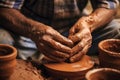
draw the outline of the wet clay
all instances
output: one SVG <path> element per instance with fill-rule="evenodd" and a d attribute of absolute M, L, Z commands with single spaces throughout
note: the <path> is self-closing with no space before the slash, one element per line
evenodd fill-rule
<path fill-rule="evenodd" d="M 45 63 L 44 65 L 48 74 L 51 76 L 58 77 L 73 78 L 79 77 L 84 78 L 85 73 L 92 68 L 93 68 L 94 63 L 89 56 L 86 55 L 82 57 L 80 61 L 72 63 L 60 62 L 62 63 Z"/>
<path fill-rule="evenodd" d="M 120 40 L 118 39 L 106 39 L 108 40 L 104 40 L 99 43 L 99 56 L 100 66 L 102 67 L 106 67 L 118 69 L 120 70 Z"/>
<path fill-rule="evenodd" d="M 110 69 L 106 68 L 98 68 L 100 69 L 95 69 L 88 72 L 86 76 L 87 80 L 119 80 L 120 78 L 120 71 L 111 69 L 109 68 Z"/>
<path fill-rule="evenodd" d="M 31 63 L 26 61 L 21 60 L 17 60 L 17 66 L 16 66 L 13 74 L 11 75 L 10 80 L 44 80 L 42 76 L 40 75 L 41 73 L 41 71 L 36 69 L 36 67 L 33 67 Z"/>

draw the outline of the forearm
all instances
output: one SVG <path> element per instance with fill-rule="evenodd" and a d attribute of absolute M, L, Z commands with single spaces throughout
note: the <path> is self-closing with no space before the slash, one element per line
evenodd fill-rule
<path fill-rule="evenodd" d="M 1 10 L 0 15 L 0 25 L 4 26 L 2 27 L 5 28 L 18 34 L 21 35 L 28 37 L 31 37 L 29 35 L 31 34 L 32 28 L 37 26 L 38 25 L 44 26 L 44 24 L 42 24 L 36 21 L 30 19 L 26 17 L 22 14 L 20 14 L 22 13 L 18 11 L 18 10 L 6 8 L 0 8 L 0 12 Z"/>
<path fill-rule="evenodd" d="M 87 25 L 92 33 L 94 30 L 99 28 L 102 27 L 113 19 L 116 13 L 116 10 L 112 10 L 103 8 L 98 8 L 100 9 L 96 9 L 93 13 L 92 12 L 89 16 L 85 17 L 85 23 L 87 23 Z"/>

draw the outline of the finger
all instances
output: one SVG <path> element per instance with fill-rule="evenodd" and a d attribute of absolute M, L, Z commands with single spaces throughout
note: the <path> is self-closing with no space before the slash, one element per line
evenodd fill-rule
<path fill-rule="evenodd" d="M 42 60 L 43 63 L 55 63 L 59 61 L 57 61 L 52 59 L 47 57 L 48 56 L 44 56 Z"/>
<path fill-rule="evenodd" d="M 58 33 L 56 34 L 54 34 L 53 39 L 64 45 L 66 45 L 70 47 L 74 46 L 73 45 L 73 42 L 69 39 L 65 37 Z"/>
<path fill-rule="evenodd" d="M 55 57 L 58 58 L 64 59 L 69 57 L 69 55 L 68 54 L 57 51 L 56 51 L 50 47 L 48 46 L 43 45 L 45 44 L 40 44 L 39 47 L 41 50 L 41 52 L 44 52 L 44 54 L 50 56 L 50 55 Z"/>
<path fill-rule="evenodd" d="M 74 47 L 72 49 L 71 56 L 82 50 L 85 46 L 91 44 L 92 40 L 92 38 L 88 35 L 84 35 L 84 36 L 80 42 Z"/>
<path fill-rule="evenodd" d="M 40 53 L 41 51 L 44 55 L 53 60 L 55 60 L 55 62 L 62 62 L 66 60 L 66 58 L 59 58 L 52 55 L 45 51 L 45 48 L 43 46 L 39 45 L 39 48 L 41 48 Z"/>
<path fill-rule="evenodd" d="M 86 43 L 86 42 L 83 38 L 82 41 L 79 42 L 76 46 L 72 48 L 72 52 L 70 56 L 72 56 L 76 54 L 76 53 L 80 51 L 85 47 Z"/>
<path fill-rule="evenodd" d="M 81 30 L 80 24 L 75 24 L 69 31 L 69 35 L 73 35 L 77 33 Z"/>
<path fill-rule="evenodd" d="M 91 45 L 87 45 L 83 48 L 82 52 L 81 50 L 78 54 L 76 54 L 70 58 L 70 62 L 74 62 L 79 61 L 82 57 L 84 55 L 87 53 L 90 46 Z"/>
<path fill-rule="evenodd" d="M 79 41 L 83 38 L 90 36 L 91 33 L 89 33 L 89 30 L 84 28 L 83 30 L 78 29 L 80 30 L 78 31 L 73 35 L 69 35 L 69 37 L 67 37 L 75 43 Z"/>
<path fill-rule="evenodd" d="M 51 47 L 61 52 L 68 53 L 70 54 L 71 52 L 71 48 L 68 47 L 54 40 L 49 36 L 43 36 L 42 40 L 43 38 L 43 43 L 50 46 Z"/>
<path fill-rule="evenodd" d="M 69 35 L 74 35 L 75 33 L 75 28 L 73 26 L 69 31 Z"/>
<path fill-rule="evenodd" d="M 74 35 L 69 35 L 68 38 L 74 42 L 72 43 L 75 43 L 81 40 L 82 36 L 78 33 Z"/>
<path fill-rule="evenodd" d="M 63 62 L 67 59 L 65 58 L 60 58 L 47 54 L 47 52 L 45 51 L 42 53 L 49 58 L 53 60 L 55 60 L 55 62 Z"/>
<path fill-rule="evenodd" d="M 86 35 L 87 35 L 85 32 L 85 30 L 81 30 L 83 31 L 80 31 L 76 33 L 73 35 L 69 35 L 69 37 L 67 37 L 75 43 L 79 41 Z"/>

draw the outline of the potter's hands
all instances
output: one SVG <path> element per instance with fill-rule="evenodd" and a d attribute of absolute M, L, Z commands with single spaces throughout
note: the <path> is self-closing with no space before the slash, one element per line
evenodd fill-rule
<path fill-rule="evenodd" d="M 83 55 L 86 54 L 91 45 L 92 41 L 92 38 L 90 30 L 88 26 L 89 26 L 86 22 L 85 18 L 86 19 L 87 18 L 82 17 L 84 18 L 82 18 L 70 29 L 69 34 L 69 39 L 71 39 L 74 43 L 74 47 L 72 49 L 72 53 L 70 58 L 70 62 L 74 62 L 80 60 Z"/>
<path fill-rule="evenodd" d="M 40 27 L 34 28 L 32 30 L 32 35 L 33 33 L 32 38 L 32 39 L 36 44 L 41 53 L 42 53 L 46 56 L 58 62 L 64 61 L 68 58 L 70 53 L 71 53 L 71 48 L 69 47 L 73 45 L 73 42 L 69 39 L 62 36 L 62 35 L 52 28 L 49 26 L 43 25 L 39 28 Z"/>

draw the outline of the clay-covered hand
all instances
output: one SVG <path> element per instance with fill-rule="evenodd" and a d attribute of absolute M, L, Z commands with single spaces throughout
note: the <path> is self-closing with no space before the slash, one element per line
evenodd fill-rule
<path fill-rule="evenodd" d="M 70 48 L 73 44 L 73 42 L 69 39 L 65 37 L 64 37 L 58 32 L 49 26 L 43 25 L 43 24 L 39 26 L 41 27 L 33 27 L 31 37 L 32 35 L 32 39 L 36 44 L 40 52 L 44 54 L 46 56 L 58 62 L 64 61 L 68 58 L 70 54 L 72 49 Z"/>
<path fill-rule="evenodd" d="M 89 26 L 86 21 L 86 18 L 84 17 L 80 19 L 79 19 L 77 23 L 76 21 L 76 24 L 70 29 L 69 34 L 69 39 L 71 39 L 74 43 L 74 47 L 72 49 L 71 57 L 70 58 L 70 62 L 75 62 L 81 59 L 82 56 L 87 53 L 87 52 L 90 47 L 92 42 L 92 38 L 90 30 L 88 26 Z"/>

